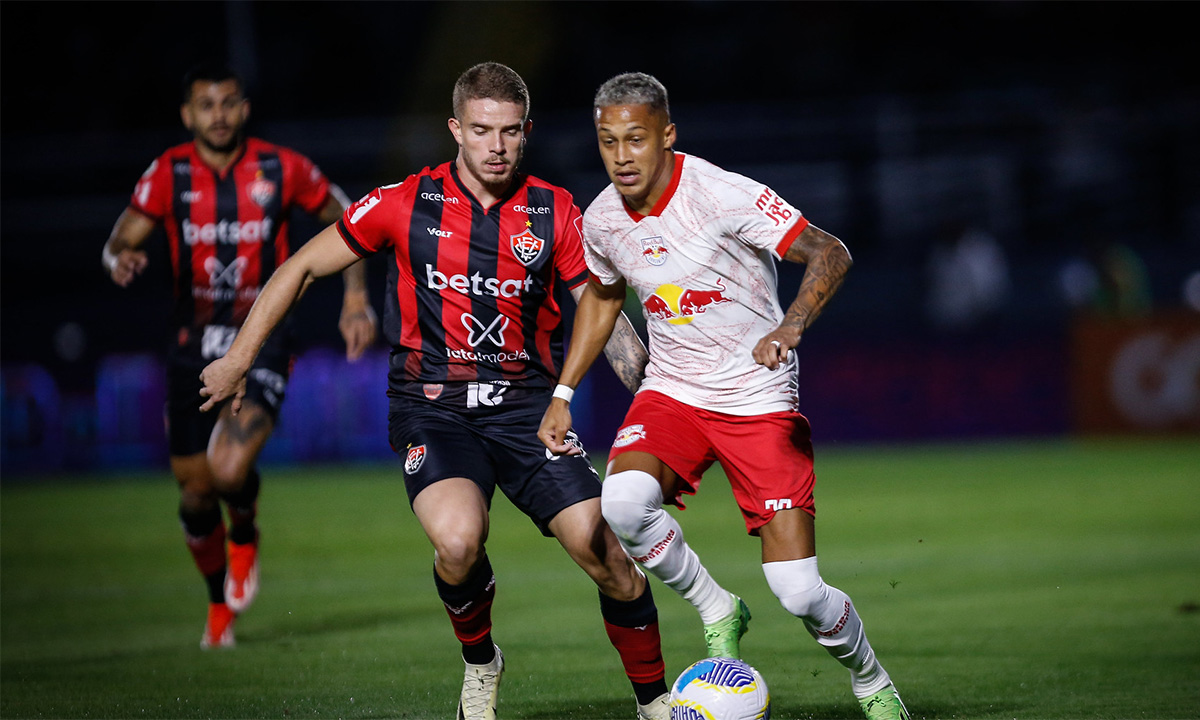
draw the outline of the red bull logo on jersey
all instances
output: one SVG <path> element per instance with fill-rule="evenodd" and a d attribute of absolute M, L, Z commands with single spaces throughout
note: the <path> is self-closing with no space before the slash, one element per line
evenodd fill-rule
<path fill-rule="evenodd" d="M 527 227 L 524 231 L 519 234 L 510 236 L 510 245 L 513 253 L 517 260 L 526 266 L 538 258 L 545 246 L 545 241 L 537 236 Z"/>
<path fill-rule="evenodd" d="M 647 318 L 653 318 L 666 321 L 671 324 L 680 325 L 691 323 L 696 315 L 704 313 L 710 305 L 731 301 L 724 295 L 725 289 L 722 281 L 719 277 L 716 283 L 717 289 L 712 290 L 694 289 L 687 289 L 671 284 L 660 285 L 642 304 Z"/>
<path fill-rule="evenodd" d="M 424 444 L 414 447 L 410 446 L 407 450 L 404 467 L 405 473 L 410 475 L 418 471 L 422 464 L 426 456 L 426 446 Z"/>
<path fill-rule="evenodd" d="M 651 266 L 661 266 L 667 261 L 668 251 L 661 236 L 648 237 L 641 240 L 643 251 L 643 257 Z"/>

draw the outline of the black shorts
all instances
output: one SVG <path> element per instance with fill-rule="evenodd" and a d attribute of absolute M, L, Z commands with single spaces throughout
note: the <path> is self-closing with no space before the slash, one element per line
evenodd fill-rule
<path fill-rule="evenodd" d="M 512 393 L 505 397 L 514 407 L 502 413 L 492 409 L 482 416 L 457 408 L 452 404 L 393 397 L 389 417 L 389 441 L 403 463 L 404 478 L 410 504 L 423 489 L 438 481 L 454 477 L 467 477 L 479 487 L 490 505 L 496 487 L 547 536 L 551 536 L 548 524 L 562 510 L 579 502 L 600 496 L 601 484 L 599 476 L 586 453 L 575 456 L 553 456 L 536 435 L 550 397 L 549 390 L 537 392 L 522 399 Z M 568 437 L 582 449 L 577 436 L 572 431 Z M 460 397 L 459 393 L 446 392 L 447 397 Z"/>
<path fill-rule="evenodd" d="M 203 384 L 199 378 L 201 372 L 211 361 L 192 349 L 173 348 L 167 366 L 167 399 L 165 411 L 169 449 L 171 456 L 186 456 L 206 451 L 219 414 L 216 408 L 208 412 L 198 410 L 206 399 L 199 394 Z M 268 346 L 261 351 L 247 376 L 246 394 L 242 403 L 253 403 L 266 410 L 273 422 L 277 421 L 293 359 L 290 353 Z"/>

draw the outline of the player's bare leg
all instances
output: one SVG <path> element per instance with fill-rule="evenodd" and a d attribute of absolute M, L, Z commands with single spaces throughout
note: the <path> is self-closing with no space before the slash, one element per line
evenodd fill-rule
<path fill-rule="evenodd" d="M 635 693 L 638 717 L 644 720 L 666 720 L 669 716 L 668 697 L 657 612 L 647 580 L 626 552 L 602 517 L 600 498 L 593 498 L 575 504 L 563 510 L 550 521 L 549 529 L 575 562 L 589 575 L 599 588 L 601 612 L 609 639 L 620 656 Z"/>
<path fill-rule="evenodd" d="M 226 571 L 226 529 L 205 453 L 197 453 L 192 455 L 172 456 L 170 460 L 171 467 L 180 489 L 179 515 L 188 549 L 208 588 L 208 612 L 201 643 L 201 648 L 230 647 L 235 643 L 233 632 L 233 613 L 225 603 L 224 586 Z"/>
<path fill-rule="evenodd" d="M 448 478 L 424 488 L 413 501 L 413 510 L 435 550 L 434 578 L 438 593 L 446 608 L 456 636 L 460 641 L 465 667 L 464 679 L 457 714 L 458 720 L 495 720 L 500 680 L 504 670 L 503 655 L 492 639 L 491 607 L 495 594 L 495 578 L 484 548 L 490 527 L 487 500 L 477 485 L 465 478 Z"/>
<path fill-rule="evenodd" d="M 713 579 L 684 539 L 679 523 L 663 509 L 664 497 L 674 497 L 678 480 L 676 474 L 656 457 L 647 453 L 629 452 L 617 456 L 611 463 L 604 484 L 602 499 L 603 515 L 625 548 L 635 560 L 696 607 L 705 628 L 705 637 L 710 656 L 740 657 L 740 638 L 746 631 L 751 614 L 741 599 L 725 590 Z"/>
<path fill-rule="evenodd" d="M 226 504 L 230 520 L 228 569 L 225 587 L 225 598 L 230 609 L 239 614 L 247 610 L 256 597 L 259 589 L 259 532 L 256 524 L 257 504 L 261 480 L 255 464 L 274 427 L 274 422 L 266 409 L 257 403 L 246 401 L 237 415 L 233 415 L 229 404 L 222 408 L 210 440 L 207 454 L 215 489 Z"/>
<path fill-rule="evenodd" d="M 908 715 L 886 672 L 876 658 L 851 599 L 842 591 L 825 583 L 818 572 L 815 544 L 815 525 L 813 517 L 802 509 L 793 508 L 778 512 L 761 530 L 763 568 L 768 584 L 786 610 L 801 619 L 812 636 L 836 659 L 850 670 L 853 690 L 870 720 L 905 720 Z"/>

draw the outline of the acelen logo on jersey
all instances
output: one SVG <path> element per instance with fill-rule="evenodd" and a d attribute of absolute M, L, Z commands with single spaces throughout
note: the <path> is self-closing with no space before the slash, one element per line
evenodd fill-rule
<path fill-rule="evenodd" d="M 484 278 L 477 272 L 469 277 L 462 274 L 447 275 L 435 269 L 427 262 L 427 288 L 434 290 L 441 290 L 449 288 L 463 294 L 494 297 L 517 298 L 530 290 L 534 278 L 527 274 L 523 280 L 511 279 L 502 281 L 494 277 Z"/>
<path fill-rule="evenodd" d="M 270 237 L 272 221 L 269 217 L 258 221 L 234 222 L 223 220 L 217 223 L 196 224 L 187 219 L 183 221 L 182 228 L 185 243 L 190 246 L 201 244 L 207 245 L 220 244 L 259 243 Z"/>

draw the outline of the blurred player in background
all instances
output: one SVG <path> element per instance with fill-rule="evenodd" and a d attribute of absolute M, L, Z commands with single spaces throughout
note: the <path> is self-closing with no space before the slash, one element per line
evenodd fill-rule
<path fill-rule="evenodd" d="M 497 585 L 486 551 L 490 503 L 497 487 L 548 536 L 554 537 L 599 587 L 601 617 L 635 691 L 639 719 L 669 717 L 656 609 L 646 578 L 624 551 L 600 513 L 600 479 L 573 433 L 564 440 L 580 451 L 572 457 L 555 457 L 538 440 L 537 429 L 562 363 L 563 326 L 557 297 L 564 288 L 578 298 L 588 278 L 580 238 L 581 214 L 567 191 L 517 171 L 530 128 L 528 89 L 518 74 L 504 65 L 486 62 L 466 70 L 455 84 L 449 128 L 460 149 L 456 159 L 370 193 L 349 208 L 338 223 L 312 239 L 271 277 L 229 352 L 204 370 L 207 406 L 232 397 L 235 409 L 245 390 L 245 376 L 261 346 L 308 283 L 376 253 L 391 253 L 384 330 L 393 347 L 389 375 L 389 437 L 401 460 L 411 507 L 435 549 L 433 581 L 448 613 L 466 665 L 457 718 L 494 720 L 504 658 L 492 637 L 491 608 Z M 622 314 L 606 350 L 615 372 L 632 391 L 639 386 L 647 358 L 645 348 Z"/>
<path fill-rule="evenodd" d="M 652 76 L 633 72 L 612 78 L 600 87 L 593 105 L 600 152 L 612 182 L 587 209 L 584 222 L 585 253 L 592 276 L 579 302 L 570 350 L 559 381 L 563 386 L 547 409 L 538 435 L 555 454 L 576 452 L 564 439 L 571 426 L 569 395 L 608 340 L 630 285 L 642 304 L 648 324 L 650 359 L 643 383 L 612 446 L 602 498 L 604 516 L 632 557 L 697 608 L 703 623 L 709 655 L 740 657 L 740 642 L 751 616 L 743 600 L 719 586 L 684 540 L 679 524 L 663 508 L 664 501 L 683 507 L 680 497 L 697 491 L 703 472 L 716 461 L 725 469 L 750 534 L 761 537 L 763 574 L 784 608 L 801 619 L 813 637 L 850 670 L 853 690 L 869 719 L 909 717 L 868 642 L 850 597 L 825 583 L 818 573 L 815 542 L 813 457 L 808 420 L 797 411 L 797 368 L 794 347 L 840 285 L 852 259 L 840 240 L 814 226 L 766 186 L 672 149 L 676 139 L 665 88 Z M 807 264 L 798 295 L 784 315 L 777 300 L 776 258 Z"/>
<path fill-rule="evenodd" d="M 293 252 L 288 235 L 288 217 L 299 207 L 327 225 L 336 221 L 349 202 L 309 159 L 292 150 L 243 134 L 251 109 L 240 78 L 227 67 L 202 64 L 184 77 L 181 117 L 195 139 L 167 150 L 151 164 L 135 187 L 129 207 L 120 215 L 102 252 L 102 264 L 116 284 L 126 288 L 148 265 L 144 245 L 159 225 L 165 230 L 173 272 L 175 296 L 169 345 L 167 423 L 171 467 L 181 489 L 180 514 L 187 545 L 208 586 L 209 610 L 201 644 L 202 648 L 234 646 L 233 619 L 254 601 L 259 585 L 257 502 L 261 479 L 255 463 L 276 422 L 291 366 L 293 348 L 288 328 L 273 334 L 250 372 L 247 395 L 238 414 L 227 404 L 216 413 L 200 413 L 199 373 L 207 363 L 225 354 L 266 281 Z M 339 326 L 346 343 L 348 360 L 357 360 L 375 338 L 377 321 L 369 303 L 363 263 L 348 267 L 344 274 L 345 292 Z M 221 500 L 229 511 L 228 531 L 221 511 Z"/>

